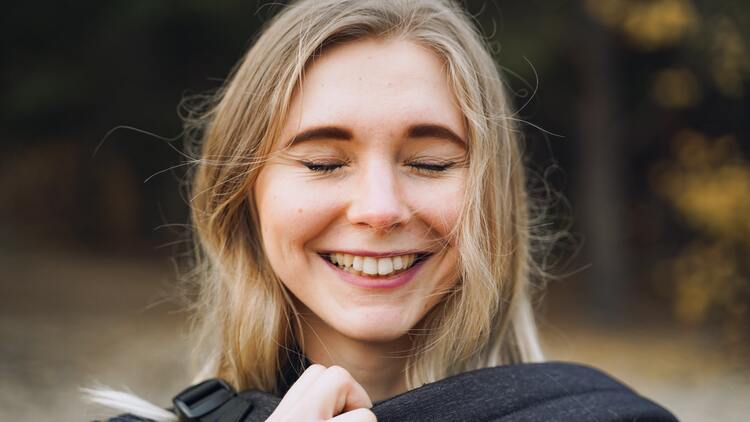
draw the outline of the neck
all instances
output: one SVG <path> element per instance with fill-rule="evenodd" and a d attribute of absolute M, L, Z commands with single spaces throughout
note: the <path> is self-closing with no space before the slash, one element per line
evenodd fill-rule
<path fill-rule="evenodd" d="M 366 391 L 373 402 L 380 401 L 407 391 L 405 374 L 406 356 L 410 348 L 410 342 L 407 336 L 390 342 L 366 342 L 350 338 L 338 332 L 316 317 L 307 315 L 304 322 L 304 352 L 307 358 L 313 363 L 317 363 L 327 367 L 335 365 L 345 368 Z"/>

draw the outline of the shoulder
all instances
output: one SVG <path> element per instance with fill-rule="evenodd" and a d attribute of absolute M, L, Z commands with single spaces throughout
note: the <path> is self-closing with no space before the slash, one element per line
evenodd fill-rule
<path fill-rule="evenodd" d="M 669 411 L 636 393 L 624 384 L 599 370 L 585 365 L 559 362 L 536 363 L 507 365 L 465 372 L 434 383 L 428 384 L 377 404 L 373 409 L 379 420 L 398 420 L 419 415 L 419 420 L 439 420 L 440 415 L 451 414 L 458 418 L 508 421 L 523 420 L 578 421 L 610 421 L 641 420 L 673 422 L 677 420 Z"/>

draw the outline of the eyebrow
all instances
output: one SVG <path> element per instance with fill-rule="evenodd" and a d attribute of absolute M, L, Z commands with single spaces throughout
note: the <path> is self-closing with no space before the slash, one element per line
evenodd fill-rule
<path fill-rule="evenodd" d="M 321 139 L 327 139 L 350 140 L 354 137 L 351 131 L 339 127 L 331 126 L 325 126 L 323 127 L 317 127 L 305 130 L 292 137 L 286 145 L 289 146 L 306 141 Z"/>
<path fill-rule="evenodd" d="M 346 140 L 354 139 L 351 131 L 344 128 L 333 126 L 323 126 L 308 129 L 301 132 L 291 138 L 286 145 L 291 146 L 305 141 L 325 139 Z M 406 132 L 407 138 L 433 138 L 444 139 L 466 146 L 466 141 L 449 128 L 438 124 L 423 124 L 411 125 Z"/>
<path fill-rule="evenodd" d="M 466 146 L 466 141 L 449 128 L 441 125 L 433 124 L 418 124 L 410 127 L 407 131 L 407 136 L 410 138 L 432 138 L 445 139 L 459 144 L 462 146 Z"/>

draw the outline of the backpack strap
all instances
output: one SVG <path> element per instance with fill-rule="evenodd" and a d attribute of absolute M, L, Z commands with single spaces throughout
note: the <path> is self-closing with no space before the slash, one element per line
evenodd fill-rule
<path fill-rule="evenodd" d="M 264 421 L 274 410 L 280 399 L 256 390 L 249 390 L 238 393 L 227 383 L 223 379 L 213 378 L 205 381 L 184 390 L 173 398 L 174 411 L 181 422 L 213 422 L 236 421 Z"/>
<path fill-rule="evenodd" d="M 221 420 L 241 420 L 252 408 L 252 404 L 238 397 L 236 391 L 223 380 L 214 378 L 189 387 L 174 397 L 173 402 L 175 412 L 181 422 L 193 421 L 202 422 Z"/>

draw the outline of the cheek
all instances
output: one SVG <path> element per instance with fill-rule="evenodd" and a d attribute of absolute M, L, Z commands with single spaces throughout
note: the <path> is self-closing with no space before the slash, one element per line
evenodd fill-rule
<path fill-rule="evenodd" d="M 287 264 L 300 258 L 305 252 L 304 248 L 307 242 L 313 239 L 324 230 L 331 218 L 333 207 L 333 200 L 321 194 L 321 190 L 311 189 L 309 185 L 295 179 L 285 172 L 272 168 L 264 169 L 259 178 L 256 187 L 255 199 L 257 204 L 264 246 L 271 262 L 275 265 L 283 263 Z"/>
<path fill-rule="evenodd" d="M 457 226 L 464 200 L 464 181 L 463 177 L 457 177 L 442 181 L 438 184 L 433 184 L 426 188 L 414 189 L 411 190 L 412 206 L 426 223 L 441 237 L 446 236 L 452 232 Z"/>

